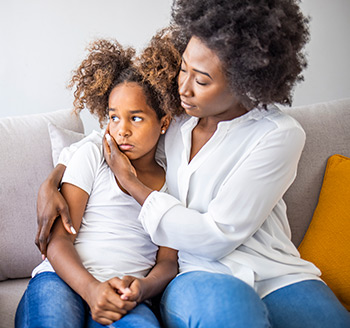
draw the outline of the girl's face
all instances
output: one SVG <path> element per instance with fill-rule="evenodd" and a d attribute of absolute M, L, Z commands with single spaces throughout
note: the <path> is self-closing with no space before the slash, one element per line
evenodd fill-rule
<path fill-rule="evenodd" d="M 109 96 L 109 133 L 114 138 L 120 149 L 130 160 L 135 160 L 146 157 L 154 158 L 157 143 L 161 133 L 164 133 L 169 123 L 166 116 L 159 120 L 156 113 L 147 103 L 145 94 L 141 86 L 135 82 L 118 84 L 112 91 Z"/>
<path fill-rule="evenodd" d="M 215 119 L 220 121 L 225 120 L 230 120 L 243 114 L 247 111 L 235 96 L 230 87 L 222 69 L 222 65 L 218 56 L 196 37 L 192 37 L 189 42 L 183 55 L 181 67 L 178 80 L 179 88 L 179 92 L 181 99 L 181 105 L 189 115 L 201 118 L 210 117 L 215 117 Z"/>

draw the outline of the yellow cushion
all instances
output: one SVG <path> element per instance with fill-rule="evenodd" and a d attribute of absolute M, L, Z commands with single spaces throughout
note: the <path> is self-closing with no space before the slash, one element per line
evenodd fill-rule
<path fill-rule="evenodd" d="M 323 272 L 321 277 L 333 291 L 344 306 L 350 311 L 350 158 L 339 155 L 333 155 L 328 160 L 322 187 L 320 194 L 318 203 L 310 225 L 299 248 L 301 257 L 312 262 Z"/>

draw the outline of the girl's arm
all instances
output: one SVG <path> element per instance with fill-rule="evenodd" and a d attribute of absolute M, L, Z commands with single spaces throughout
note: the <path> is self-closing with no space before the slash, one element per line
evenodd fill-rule
<path fill-rule="evenodd" d="M 159 294 L 164 290 L 167 285 L 178 273 L 178 262 L 177 251 L 173 249 L 165 247 L 160 247 L 157 254 L 156 264 L 145 278 L 137 278 L 130 276 L 124 276 L 120 285 L 123 290 L 126 290 L 121 297 L 125 299 L 136 301 L 138 303 L 142 302 Z"/>
<path fill-rule="evenodd" d="M 74 246 L 75 235 L 69 234 L 65 229 L 61 220 L 56 220 L 48 247 L 48 258 L 53 267 L 58 275 L 88 303 L 94 320 L 102 324 L 106 325 L 118 320 L 130 310 L 135 307 L 136 302 L 122 300 L 116 290 L 115 282 L 112 278 L 109 282 L 102 283 L 95 279 L 84 267 Z M 66 200 L 69 207 L 70 214 L 74 228 L 78 231 L 80 227 L 81 222 L 89 196 L 85 191 L 71 184 L 64 183 L 61 189 L 62 195 Z"/>

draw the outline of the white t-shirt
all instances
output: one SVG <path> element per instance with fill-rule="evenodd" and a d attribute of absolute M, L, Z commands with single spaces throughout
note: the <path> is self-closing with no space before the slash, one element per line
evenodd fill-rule
<path fill-rule="evenodd" d="M 82 221 L 80 229 L 75 241 L 75 247 L 86 269 L 98 280 L 105 281 L 114 277 L 121 277 L 125 275 L 131 275 L 144 278 L 155 263 L 158 246 L 152 243 L 149 236 L 144 230 L 138 218 L 141 207 L 132 197 L 124 193 L 117 184 L 113 173 L 104 160 L 101 146 L 88 141 L 77 150 L 70 161 L 61 182 L 72 184 L 82 189 L 89 194 L 89 198 Z M 43 271 L 53 271 L 47 260 L 33 271 L 33 275 Z"/>
<path fill-rule="evenodd" d="M 173 120 L 167 132 L 158 147 L 158 158 L 168 165 L 166 177 L 168 193 L 154 191 L 149 196 L 142 207 L 139 219 L 155 244 L 178 249 L 180 273 L 199 270 L 233 275 L 251 285 L 262 298 L 277 289 L 299 281 L 315 279 L 320 280 L 320 271 L 311 263 L 301 259 L 297 249 L 291 241 L 291 232 L 286 213 L 286 206 L 282 198 L 286 191 L 295 179 L 298 163 L 305 140 L 305 133 L 298 122 L 274 106 L 270 106 L 267 110 L 255 108 L 244 115 L 230 121 L 219 122 L 216 132 L 189 163 L 191 147 L 192 130 L 199 123 L 197 118 L 187 116 Z M 66 165 L 75 149 L 88 140 L 101 144 L 101 137 L 92 135 L 61 152 L 59 162 Z"/>

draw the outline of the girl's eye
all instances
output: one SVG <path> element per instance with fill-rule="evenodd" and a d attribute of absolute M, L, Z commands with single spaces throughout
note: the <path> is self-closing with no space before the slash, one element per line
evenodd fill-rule
<path fill-rule="evenodd" d="M 141 122 L 143 119 L 142 118 L 137 116 L 133 116 L 132 119 L 134 122 Z"/>
<path fill-rule="evenodd" d="M 119 120 L 119 119 L 116 115 L 112 115 L 110 119 L 114 122 L 118 122 Z"/>

